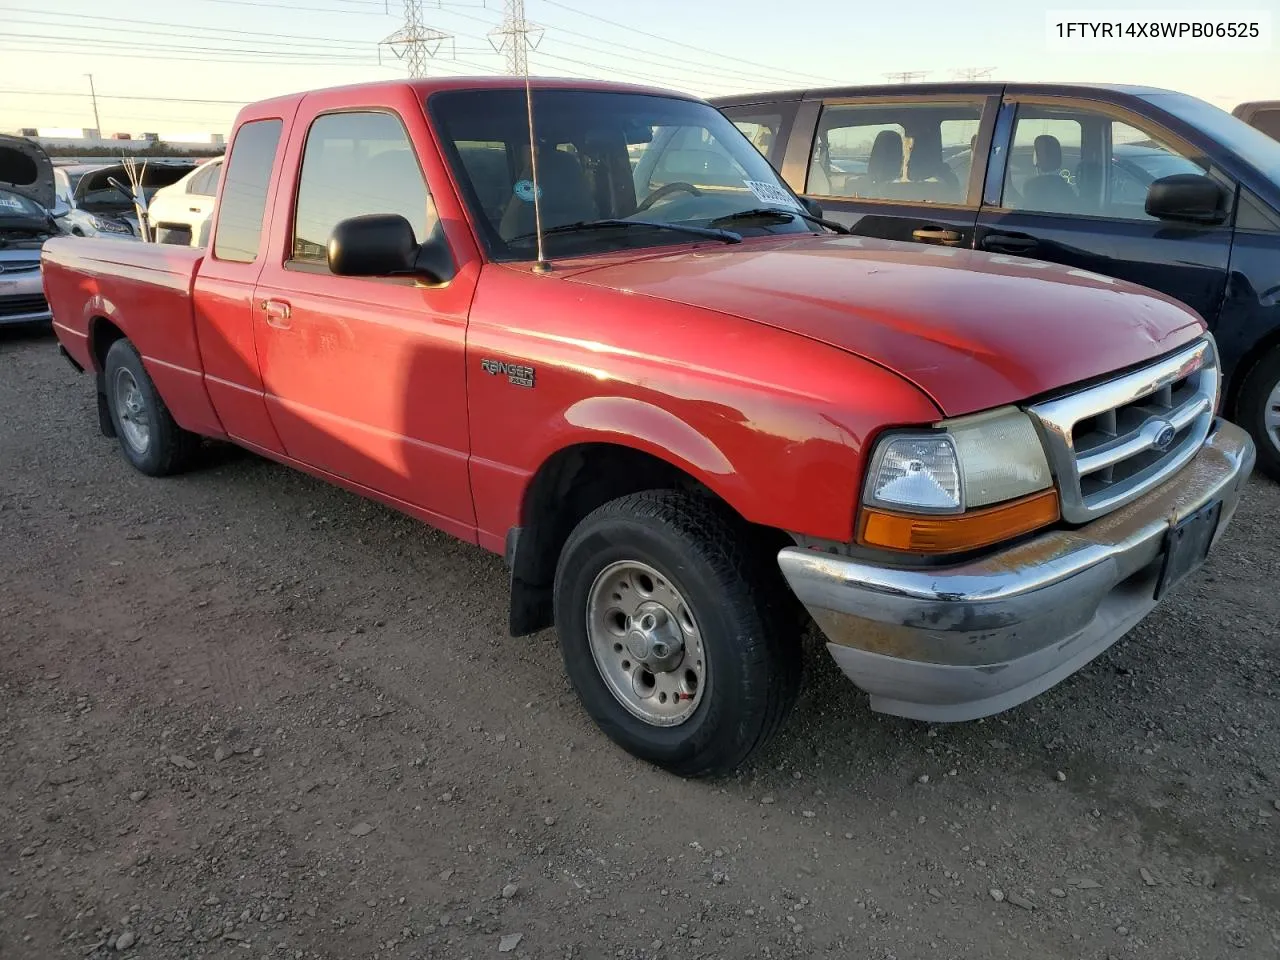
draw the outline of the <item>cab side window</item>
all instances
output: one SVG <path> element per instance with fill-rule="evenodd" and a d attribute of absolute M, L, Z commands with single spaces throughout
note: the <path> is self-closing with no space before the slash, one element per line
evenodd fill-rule
<path fill-rule="evenodd" d="M 1133 220 L 1153 219 L 1145 213 L 1146 196 L 1152 181 L 1175 174 L 1208 172 L 1208 162 L 1187 156 L 1151 132 L 1095 111 L 1027 104 L 1018 107 L 1001 204 L 1013 210 Z"/>
<path fill-rule="evenodd" d="M 215 235 L 214 256 L 219 260 L 247 263 L 254 262 L 259 252 L 269 184 L 283 125 L 281 119 L 263 119 L 244 123 L 237 132 L 226 164 L 227 173 Z"/>
<path fill-rule="evenodd" d="M 818 196 L 915 202 L 961 204 L 966 201 L 973 154 L 983 109 L 982 100 L 923 103 L 885 103 L 833 105 L 823 109 L 809 166 L 806 193 Z"/>
<path fill-rule="evenodd" d="M 340 221 L 357 216 L 375 214 L 399 214 L 409 222 L 419 243 L 426 240 L 438 222 L 415 151 L 400 120 L 392 114 L 380 112 L 348 112 L 322 115 L 313 122 L 307 136 L 298 187 L 293 228 L 292 257 L 295 261 L 325 264 L 329 236 Z"/>

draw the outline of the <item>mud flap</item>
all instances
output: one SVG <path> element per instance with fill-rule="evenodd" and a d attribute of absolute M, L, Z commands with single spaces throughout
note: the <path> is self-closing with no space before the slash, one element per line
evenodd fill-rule
<path fill-rule="evenodd" d="M 116 438 L 116 429 L 108 405 L 105 382 L 103 374 L 99 373 L 96 377 L 97 410 L 100 430 L 103 436 L 109 438 Z"/>
<path fill-rule="evenodd" d="M 528 636 L 553 625 L 552 587 L 530 583 L 520 575 L 528 572 L 529 554 L 527 542 L 529 538 L 525 537 L 526 551 L 521 554 L 520 547 L 524 528 L 514 527 L 507 532 L 505 556 L 510 572 L 509 634 L 514 637 Z"/>

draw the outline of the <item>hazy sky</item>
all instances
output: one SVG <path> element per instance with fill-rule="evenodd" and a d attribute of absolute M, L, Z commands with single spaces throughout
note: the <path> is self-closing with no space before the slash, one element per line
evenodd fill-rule
<path fill-rule="evenodd" d="M 928 80 L 950 80 L 958 68 L 993 68 L 995 80 L 1141 83 L 1187 91 L 1228 109 L 1243 100 L 1280 99 L 1280 43 L 1265 51 L 1078 53 L 1047 45 L 1046 11 L 1088 8 L 1065 3 L 917 0 L 896 3 L 808 0 L 793 6 L 754 0 L 526 0 L 526 16 L 546 29 L 530 63 L 535 74 L 623 79 L 672 87 L 708 96 L 754 90 L 881 82 L 889 71 L 929 71 Z M 94 74 L 103 132 L 227 130 L 239 103 L 299 89 L 404 75 L 404 67 L 384 48 L 379 66 L 377 42 L 401 25 L 401 0 L 115 0 L 108 6 L 92 0 L 0 0 L 0 128 L 94 126 L 86 73 Z M 423 0 L 425 23 L 455 37 L 440 44 L 431 71 L 444 75 L 503 71 L 503 61 L 485 37 L 502 20 L 502 0 Z M 1098 11 L 1219 9 L 1218 4 L 1123 0 Z M 1280 0 L 1243 0 L 1240 12 L 1267 11 L 1280 29 Z M 169 102 L 125 97 L 228 101 L 224 103 Z"/>

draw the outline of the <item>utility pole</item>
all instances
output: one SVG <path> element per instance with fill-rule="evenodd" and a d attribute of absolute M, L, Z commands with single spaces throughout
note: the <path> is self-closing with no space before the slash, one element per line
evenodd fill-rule
<path fill-rule="evenodd" d="M 403 0 L 404 22 L 402 27 L 379 43 L 379 47 L 386 46 L 399 58 L 406 61 L 410 78 L 421 78 L 427 76 L 427 61 L 436 55 L 443 41 L 452 39 L 453 35 L 424 25 L 422 7 L 422 0 Z"/>
<path fill-rule="evenodd" d="M 899 83 L 908 83 L 915 82 L 922 79 L 927 76 L 930 71 L 900 71 L 883 74 L 885 77 L 891 81 Z"/>
<path fill-rule="evenodd" d="M 955 68 L 952 72 L 957 78 L 968 81 L 972 81 L 990 78 L 996 68 L 990 67 L 979 68 L 975 67 Z"/>
<path fill-rule="evenodd" d="M 506 56 L 506 70 L 509 75 L 528 76 L 528 50 L 537 48 L 542 36 L 543 28 L 526 20 L 523 0 L 504 0 L 504 17 L 502 25 L 488 34 L 492 47 Z"/>
<path fill-rule="evenodd" d="M 91 96 L 95 121 L 95 127 L 98 131 L 98 135 L 102 136 L 102 131 L 99 116 L 96 95 L 92 73 L 85 74 L 88 78 L 91 92 Z"/>

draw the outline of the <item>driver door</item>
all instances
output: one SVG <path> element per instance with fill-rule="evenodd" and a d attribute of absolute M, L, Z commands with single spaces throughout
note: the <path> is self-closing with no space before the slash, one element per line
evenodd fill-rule
<path fill-rule="evenodd" d="M 1146 191 L 1153 180 L 1179 173 L 1210 174 L 1234 197 L 1236 185 L 1195 148 L 1146 119 L 1093 100 L 1007 96 L 999 120 L 976 233 L 976 247 L 990 252 L 1059 263 L 1140 284 L 1172 296 L 1193 308 L 1212 326 L 1223 301 L 1232 236 L 1231 218 L 1217 225 L 1165 222 L 1145 214 Z"/>

